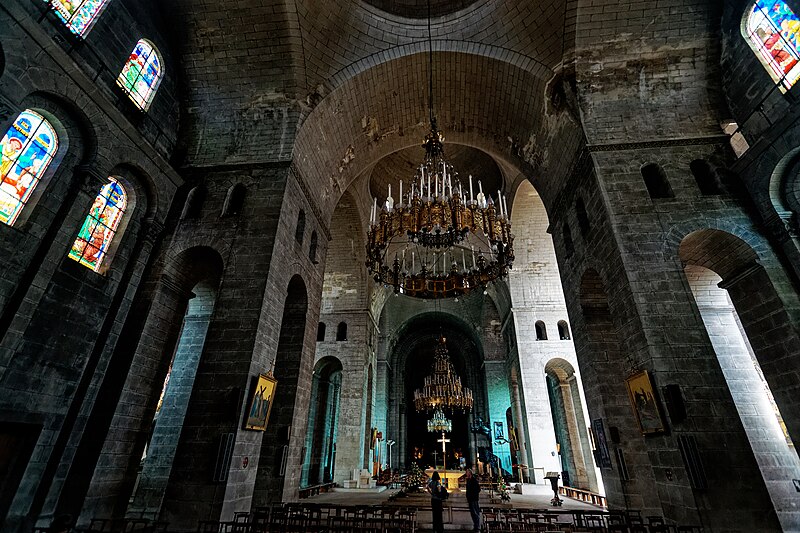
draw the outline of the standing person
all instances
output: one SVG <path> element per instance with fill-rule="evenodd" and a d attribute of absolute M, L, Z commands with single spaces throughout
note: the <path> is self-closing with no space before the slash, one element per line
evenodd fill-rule
<path fill-rule="evenodd" d="M 433 523 L 433 531 L 436 533 L 444 533 L 443 518 L 443 507 L 442 488 L 438 471 L 434 471 L 427 485 L 427 489 L 431 496 L 432 519 Z"/>
<path fill-rule="evenodd" d="M 478 479 L 473 473 L 471 468 L 466 468 L 466 497 L 468 504 L 470 513 L 473 523 L 473 532 L 479 532 L 480 530 L 481 510 L 479 504 L 479 499 L 480 485 Z"/>

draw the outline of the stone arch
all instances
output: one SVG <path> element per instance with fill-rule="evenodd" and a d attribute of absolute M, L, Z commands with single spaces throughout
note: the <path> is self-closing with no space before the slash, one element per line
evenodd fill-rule
<path fill-rule="evenodd" d="M 396 331 L 394 338 L 387 348 L 389 367 L 385 388 L 387 411 L 386 429 L 397 443 L 395 453 L 398 468 L 410 467 L 411 446 L 409 440 L 410 435 L 420 433 L 409 427 L 410 417 L 419 418 L 413 411 L 413 392 L 415 381 L 430 372 L 434 347 L 440 335 L 445 335 L 452 362 L 464 386 L 472 388 L 475 404 L 471 415 L 488 415 L 489 407 L 485 377 L 479 370 L 484 360 L 483 347 L 473 328 L 453 314 L 437 312 L 424 312 L 416 315 L 404 322 Z M 475 457 L 478 445 L 473 435 L 467 435 L 468 457 Z M 409 367 L 415 367 L 415 376 L 409 376 Z M 464 424 L 466 420 L 460 420 L 457 424 Z M 431 455 L 428 461 L 434 461 Z"/>
<path fill-rule="evenodd" d="M 184 319 L 190 309 L 193 288 L 202 286 L 207 295 L 218 285 L 222 275 L 224 262 L 219 252 L 208 246 L 196 246 L 177 252 L 166 260 L 161 278 L 153 289 L 152 296 L 140 302 L 142 307 L 134 314 L 142 318 L 130 324 L 131 342 L 120 345 L 112 357 L 100 393 L 107 401 L 97 403 L 87 426 L 97 428 L 86 433 L 76 456 L 75 463 L 93 465 L 94 476 L 81 474 L 81 469 L 71 470 L 65 486 L 71 489 L 66 492 L 80 510 L 81 495 L 86 494 L 82 520 L 86 521 L 93 516 L 122 517 L 134 490 L 139 462 L 151 431 L 151 426 L 170 366 L 173 355 L 179 348 Z M 202 352 L 202 346 L 195 346 L 186 362 L 195 366 Z M 160 505 L 148 497 L 145 511 L 154 515 L 160 513 Z M 160 481 L 153 486 L 153 495 L 160 490 Z M 105 439 L 89 438 L 98 434 L 106 435 Z M 75 509 L 64 501 L 64 510 Z"/>
<path fill-rule="evenodd" d="M 722 279 L 718 286 L 726 289 L 755 355 L 785 420 L 790 435 L 795 442 L 800 442 L 800 395 L 796 394 L 800 387 L 800 376 L 787 374 L 784 369 L 800 367 L 800 338 L 768 273 L 759 261 L 759 254 L 746 242 L 733 234 L 717 229 L 702 229 L 691 232 L 684 237 L 678 249 L 678 256 L 684 264 L 702 267 L 714 272 Z"/>
<path fill-rule="evenodd" d="M 796 529 L 797 523 L 792 511 L 795 503 L 787 495 L 793 493 L 788 479 L 800 477 L 800 460 L 786 431 L 782 414 L 773 401 L 762 371 L 743 331 L 739 317 L 726 291 L 720 287 L 722 279 L 718 274 L 705 267 L 689 263 L 684 267 L 684 273 L 735 406 L 772 503 L 784 530 Z M 780 474 L 773 469 L 774 464 L 781 464 Z"/>
<path fill-rule="evenodd" d="M 598 492 L 598 484 L 595 475 L 591 443 L 587 430 L 588 422 L 584 417 L 583 403 L 581 399 L 580 388 L 575 369 L 569 361 L 556 356 L 547 362 L 544 369 L 548 388 L 548 393 L 557 443 L 560 444 L 560 453 L 562 460 L 562 481 L 564 485 L 576 487 Z"/>
<path fill-rule="evenodd" d="M 323 357 L 316 362 L 312 376 L 311 396 L 305 442 L 306 449 L 300 486 L 304 487 L 333 482 L 334 477 L 337 430 L 338 426 L 342 373 L 343 368 L 342 363 L 337 357 L 328 355 Z"/>
<path fill-rule="evenodd" d="M 417 144 L 429 128 L 422 117 L 427 117 L 427 102 L 419 88 L 427 84 L 427 69 L 423 68 L 425 56 L 418 53 L 394 58 L 348 78 L 317 105 L 298 131 L 294 151 L 298 169 L 312 189 L 321 191 L 323 213 L 331 214 L 343 191 L 370 166 L 386 155 Z M 487 105 L 480 93 L 471 91 L 462 96 L 448 95 L 450 87 L 442 72 L 435 72 L 436 81 L 439 125 L 450 142 L 478 148 L 499 160 L 530 171 L 528 175 L 538 175 L 531 171 L 535 147 L 530 134 L 544 128 L 542 114 L 544 106 L 543 98 L 522 98 L 513 87 L 526 87 L 526 94 L 543 94 L 547 78 L 504 61 L 467 53 L 443 52 L 438 60 L 447 60 L 468 76 L 477 76 L 475 87 L 482 85 L 478 79 L 491 70 L 495 78 L 502 80 L 495 98 Z M 391 94 L 391 105 L 382 107 L 379 114 L 370 108 L 371 95 Z M 480 110 L 466 122 L 461 122 L 462 113 L 448 107 L 456 104 Z M 512 130 L 495 131 L 504 120 L 505 116 L 514 126 Z M 331 175 L 324 169 L 340 169 Z M 390 79 L 390 87 L 385 87 L 385 79 Z M 327 150 L 318 150 L 318 146 L 328 146 Z M 343 109 L 349 110 L 345 116 L 339 112 Z"/>
<path fill-rule="evenodd" d="M 649 195 L 651 199 L 663 199 L 674 198 L 674 193 L 664 170 L 659 164 L 650 162 L 641 167 L 641 174 Z"/>
<path fill-rule="evenodd" d="M 769 182 L 769 196 L 773 207 L 780 218 L 786 222 L 791 222 L 794 216 L 794 224 L 800 224 L 797 218 L 800 213 L 800 146 L 790 151 L 782 157 L 771 174 Z"/>
<path fill-rule="evenodd" d="M 308 306 L 308 295 L 305 280 L 297 273 L 289 280 L 283 310 L 274 366 L 274 374 L 281 392 L 274 401 L 269 424 L 262 438 L 254 492 L 254 502 L 261 505 L 282 500 L 290 483 L 295 476 L 285 471 L 285 467 L 290 450 L 289 444 L 293 431 L 299 431 L 292 428 L 299 391 L 298 387 L 301 371 Z"/>

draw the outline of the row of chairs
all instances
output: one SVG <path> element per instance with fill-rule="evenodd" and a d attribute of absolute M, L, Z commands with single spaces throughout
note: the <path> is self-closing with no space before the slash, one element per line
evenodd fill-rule
<path fill-rule="evenodd" d="M 484 531 L 502 533 L 522 532 L 531 533 L 704 533 L 701 527 L 688 525 L 678 526 L 667 524 L 662 517 L 651 516 L 643 518 L 639 511 L 618 511 L 604 512 L 582 511 L 560 511 L 525 509 L 487 509 L 484 513 Z"/>
<path fill-rule="evenodd" d="M 198 527 L 198 533 L 320 533 L 324 532 L 341 533 L 351 532 L 358 533 L 414 533 L 417 528 L 417 508 L 389 506 L 352 506 L 328 504 L 288 503 L 259 508 L 249 513 L 237 513 L 231 522 L 201 522 Z"/>

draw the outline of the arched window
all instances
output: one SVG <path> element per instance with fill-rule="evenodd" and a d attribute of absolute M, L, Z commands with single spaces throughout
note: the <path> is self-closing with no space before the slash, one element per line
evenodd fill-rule
<path fill-rule="evenodd" d="M 721 193 L 721 188 L 718 177 L 707 161 L 700 159 L 690 162 L 690 169 L 700 190 L 703 195 L 717 195 Z"/>
<path fill-rule="evenodd" d="M 317 342 L 323 342 L 325 339 L 326 328 L 326 324 L 323 322 L 319 322 L 318 327 L 317 338 Z"/>
<path fill-rule="evenodd" d="M 317 257 L 318 237 L 316 231 L 313 231 L 311 237 L 310 241 L 309 254 L 309 258 L 312 263 L 315 264 L 317 263 Z"/>
<path fill-rule="evenodd" d="M 746 27 L 747 37 L 751 46 L 775 82 L 779 84 L 781 91 L 786 92 L 794 85 L 800 76 L 800 54 L 797 50 L 800 46 L 800 21 L 796 15 L 783 0 L 758 0 L 754 4 L 748 16 Z"/>
<path fill-rule="evenodd" d="M 112 243 L 127 206 L 127 195 L 122 185 L 114 178 L 110 176 L 108 184 L 104 185 L 97 196 L 69 253 L 70 258 L 97 272 L 101 267 Z"/>
<path fill-rule="evenodd" d="M 73 33 L 80 36 L 84 36 L 89 30 L 91 26 L 105 6 L 108 0 L 50 0 L 51 6 L 58 16 Z"/>
<path fill-rule="evenodd" d="M 223 217 L 238 215 L 242 211 L 246 194 L 246 187 L 241 183 L 237 183 L 229 188 L 223 205 L 223 209 L 221 215 Z"/>
<path fill-rule="evenodd" d="M 342 322 L 338 324 L 337 331 L 336 340 L 339 341 L 346 341 L 347 339 L 347 324 L 346 322 Z"/>
<path fill-rule="evenodd" d="M 38 113 L 28 109 L 20 114 L 5 134 L 0 145 L 1 150 L 0 167 L 0 221 L 12 226 L 24 208 L 58 149 L 58 140 L 52 125 Z"/>
<path fill-rule="evenodd" d="M 543 321 L 537 321 L 535 324 L 536 340 L 547 340 L 547 334 L 546 327 Z"/>
<path fill-rule="evenodd" d="M 162 61 L 158 52 L 152 43 L 143 39 L 138 42 L 124 66 L 117 79 L 117 83 L 128 95 L 131 100 L 141 109 L 145 111 L 149 108 L 163 75 Z"/>
<path fill-rule="evenodd" d="M 301 244 L 303 243 L 306 221 L 304 210 L 300 210 L 298 216 L 295 235 L 295 238 L 298 243 Z"/>
<path fill-rule="evenodd" d="M 640 170 L 650 197 L 654 199 L 674 198 L 674 194 L 665 173 L 660 165 L 653 163 L 645 164 Z"/>
<path fill-rule="evenodd" d="M 560 340 L 569 340 L 570 336 L 569 327 L 566 321 L 562 320 L 557 323 L 559 335 Z"/>

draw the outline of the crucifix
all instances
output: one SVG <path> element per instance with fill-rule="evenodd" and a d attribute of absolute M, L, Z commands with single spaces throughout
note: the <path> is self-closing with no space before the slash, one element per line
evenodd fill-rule
<path fill-rule="evenodd" d="M 437 440 L 437 442 L 441 442 L 442 444 L 443 456 L 443 468 L 445 475 L 446 473 L 446 443 L 451 441 L 445 437 L 445 433 L 446 432 L 442 431 L 442 438 Z"/>

